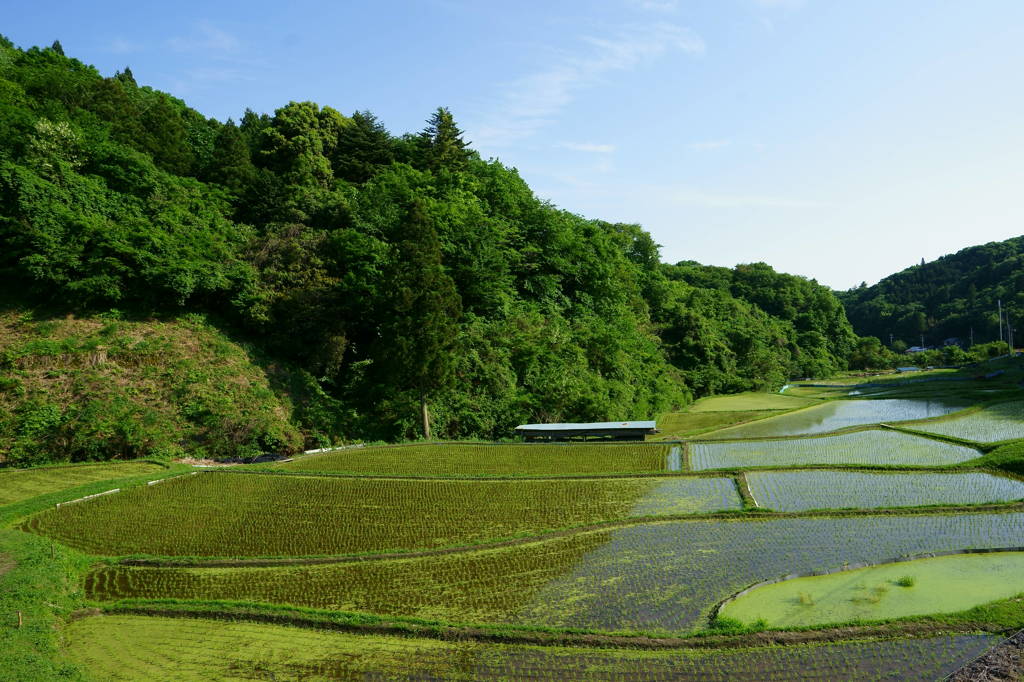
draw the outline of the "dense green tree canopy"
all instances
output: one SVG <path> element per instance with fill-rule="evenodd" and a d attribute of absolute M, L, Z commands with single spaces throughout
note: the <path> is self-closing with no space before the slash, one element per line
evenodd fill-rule
<path fill-rule="evenodd" d="M 128 69 L 110 78 L 54 49 L 20 50 L 2 40 L 0 52 L 0 272 L 3 286 L 29 300 L 89 313 L 116 307 L 140 317 L 202 312 L 212 316 L 269 363 L 293 367 L 317 407 L 294 412 L 310 444 L 330 439 L 409 439 L 422 433 L 421 407 L 428 402 L 432 429 L 438 437 L 506 437 L 518 422 L 651 418 L 705 393 L 776 388 L 792 376 L 825 375 L 843 367 L 856 342 L 839 303 L 826 288 L 757 263 L 726 270 L 685 263 L 664 266 L 652 237 L 638 226 L 586 219 L 538 199 L 515 170 L 473 153 L 448 108 L 434 110 L 421 133 L 393 137 L 369 110 L 346 114 L 312 102 L 289 102 L 271 115 L 245 111 L 238 124 L 207 119 L 172 96 L 138 85 Z"/>
<path fill-rule="evenodd" d="M 956 338 L 966 345 L 972 339 L 977 344 L 1000 340 L 998 303 L 1000 302 L 1015 328 L 1024 316 L 1024 236 L 1002 241 L 971 247 L 929 263 L 922 263 L 892 275 L 869 287 L 865 285 L 840 293 L 850 320 L 858 334 L 876 336 L 889 345 L 891 339 L 912 346 L 920 345 L 922 338 L 925 344 L 941 346 L 946 339 Z"/>

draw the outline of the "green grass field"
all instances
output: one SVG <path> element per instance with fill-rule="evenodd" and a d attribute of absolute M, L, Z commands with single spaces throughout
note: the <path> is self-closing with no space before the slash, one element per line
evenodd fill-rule
<path fill-rule="evenodd" d="M 739 507 L 739 500 L 730 480 L 695 478 L 675 481 L 675 498 L 667 500 L 663 492 L 664 478 L 569 480 L 405 480 L 220 473 L 204 473 L 50 510 L 31 519 L 27 528 L 87 552 L 106 555 L 147 554 L 178 556 L 307 556 L 410 550 L 466 545 L 641 515 L 686 513 Z"/>
<path fill-rule="evenodd" d="M 30 498 L 89 483 L 158 473 L 167 469 L 163 466 L 149 462 L 125 462 L 56 467 L 47 467 L 7 471 L 0 471 L 0 506 L 14 503 Z"/>
<path fill-rule="evenodd" d="M 555 445 L 549 444 L 492 445 L 480 444 L 444 444 L 354 448 L 307 456 L 273 467 L 289 471 L 315 471 L 394 476 L 438 477 L 453 476 L 560 476 L 660 472 L 666 470 L 666 459 L 669 449 L 666 445 L 629 443 L 596 445 L 580 444 Z"/>
<path fill-rule="evenodd" d="M 572 680 L 633 680 L 696 679 L 718 682 L 740 679 L 783 679 L 797 671 L 808 680 L 870 679 L 894 669 L 926 680 L 945 675 L 988 648 L 997 638 L 982 636 L 937 637 L 922 639 L 863 641 L 836 644 L 709 650 L 704 649 L 640 650 L 516 645 L 315 631 L 295 627 L 200 619 L 107 615 L 75 621 L 65 630 L 67 656 L 101 680 L 170 680 L 285 679 L 293 680 L 378 679 L 508 680 L 517 679 Z"/>
<path fill-rule="evenodd" d="M 1024 499 L 1024 481 L 983 473 L 874 473 L 827 470 L 806 470 L 802 471 L 763 471 L 747 472 L 746 477 L 752 495 L 759 506 L 778 511 L 802 511 L 814 509 L 872 508 L 916 506 L 941 504 L 956 505 L 1009 502 Z"/>
<path fill-rule="evenodd" d="M 908 428 L 984 443 L 1013 439 L 1024 438 L 1024 400 L 990 405 L 981 410 L 961 416 L 956 416 L 941 420 L 914 424 L 906 424 Z"/>
<path fill-rule="evenodd" d="M 827 575 L 793 579 L 756 588 L 720 609 L 722 616 L 749 623 L 761 620 L 774 627 L 796 627 L 850 622 L 855 620 L 872 621 L 920 615 L 963 611 L 985 603 L 1012 598 L 1024 592 L 1024 552 L 999 552 L 999 553 L 955 555 L 881 565 Z"/>
<path fill-rule="evenodd" d="M 882 399 L 878 400 L 835 400 L 771 418 L 720 430 L 704 437 L 714 439 L 725 438 L 748 439 L 825 433 L 855 426 L 930 418 L 944 415 L 963 408 L 963 406 L 931 400 Z"/>
<path fill-rule="evenodd" d="M 673 440 L 696 436 L 730 426 L 762 419 L 774 415 L 775 411 L 756 410 L 739 412 L 680 412 L 663 414 L 658 418 L 657 423 L 660 433 L 653 437 L 657 440 Z"/>
<path fill-rule="evenodd" d="M 846 397 L 853 390 L 857 390 L 852 386 L 847 384 L 839 385 L 825 385 L 821 384 L 809 385 L 800 385 L 800 383 L 795 383 L 786 389 L 783 395 L 790 397 L 799 398 L 826 399 Z"/>
<path fill-rule="evenodd" d="M 832 436 L 779 440 L 694 443 L 690 445 L 690 464 L 694 470 L 759 467 L 789 467 L 803 465 L 876 465 L 899 466 L 940 466 L 961 463 L 981 456 L 980 452 L 971 448 L 919 437 L 895 431 L 874 429 Z"/>
<path fill-rule="evenodd" d="M 786 410 L 804 407 L 816 403 L 816 400 L 775 393 L 753 392 L 716 396 L 701 399 L 688 407 L 687 411 L 691 413 L 716 412 L 757 411 L 764 410 Z"/>

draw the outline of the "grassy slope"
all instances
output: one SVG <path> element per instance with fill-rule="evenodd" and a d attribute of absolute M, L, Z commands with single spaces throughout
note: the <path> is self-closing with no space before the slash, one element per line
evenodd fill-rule
<path fill-rule="evenodd" d="M 174 464 L 132 463 L 100 466 L 105 474 L 118 477 L 83 481 L 82 470 L 93 468 L 88 466 L 53 467 L 23 472 L 40 476 L 32 481 L 40 494 L 0 506 L 0 678 L 29 682 L 58 679 L 83 680 L 82 671 L 76 666 L 63 660 L 60 650 L 58 629 L 74 610 L 83 606 L 82 578 L 95 560 L 50 540 L 6 527 L 29 515 L 62 502 L 75 499 L 111 488 L 144 485 L 147 481 L 183 473 L 188 467 Z M 66 472 L 68 477 L 62 489 L 57 473 Z M 17 627 L 19 611 L 22 617 L 22 627 Z M 140 464 L 145 464 L 147 471 L 139 472 Z M 10 472 L 0 476 L 18 475 L 22 472 Z"/>
<path fill-rule="evenodd" d="M 302 435 L 292 423 L 292 405 L 286 395 L 274 391 L 266 373 L 247 352 L 200 318 L 188 316 L 168 321 L 125 321 L 97 318 L 53 317 L 7 308 L 0 317 L 0 463 L 21 464 L 180 455 L 185 451 L 198 456 L 233 457 L 257 454 L 263 450 L 296 451 L 302 446 Z"/>
<path fill-rule="evenodd" d="M 0 555 L 7 570 L 0 569 L 0 679 L 26 681 L 82 678 L 75 666 L 61 664 L 58 637 L 54 625 L 83 603 L 79 577 L 90 562 L 77 553 L 43 539 L 8 529 L 0 529 Z M 18 627 L 18 613 L 22 617 L 22 626 Z"/>
<path fill-rule="evenodd" d="M 76 466 L 56 466 L 4 471 L 0 470 L 0 506 L 7 505 L 69 488 L 96 482 L 159 473 L 166 470 L 166 466 L 149 460 L 108 464 L 88 464 Z"/>

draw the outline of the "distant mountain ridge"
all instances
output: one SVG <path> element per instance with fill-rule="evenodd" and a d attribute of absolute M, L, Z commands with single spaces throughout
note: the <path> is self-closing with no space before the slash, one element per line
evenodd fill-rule
<path fill-rule="evenodd" d="M 879 337 L 886 345 L 899 340 L 909 346 L 919 345 L 923 339 L 925 345 L 940 345 L 948 339 L 957 338 L 967 345 L 973 337 L 975 344 L 999 340 L 999 301 L 1012 324 L 1024 328 L 1024 235 L 1003 241 L 969 247 L 927 263 L 909 268 L 889 276 L 872 286 L 861 286 L 838 294 L 846 309 L 846 314 L 858 335 Z"/>

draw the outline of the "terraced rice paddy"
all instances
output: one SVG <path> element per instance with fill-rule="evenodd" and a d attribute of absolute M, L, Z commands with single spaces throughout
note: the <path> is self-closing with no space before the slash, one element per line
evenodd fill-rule
<path fill-rule="evenodd" d="M 672 478 L 660 480 L 654 487 L 649 489 L 630 511 L 630 516 L 635 517 L 684 514 L 703 511 L 737 510 L 742 508 L 742 502 L 737 491 L 735 480 L 731 478 Z"/>
<path fill-rule="evenodd" d="M 778 511 L 794 512 L 814 509 L 903 507 L 940 504 L 961 505 L 1008 502 L 1024 499 L 1024 481 L 983 473 L 874 473 L 828 470 L 807 470 L 803 471 L 758 471 L 745 474 L 750 491 L 759 506 Z"/>
<path fill-rule="evenodd" d="M 685 632 L 700 625 L 716 603 L 759 580 L 798 572 L 822 571 L 851 563 L 876 563 L 902 556 L 975 547 L 995 548 L 1024 545 L 1024 513 L 787 518 L 738 520 L 694 520 L 642 524 L 495 549 L 403 559 L 323 565 L 262 568 L 162 568 L 115 566 L 98 569 L 85 582 L 89 597 L 102 600 L 128 598 L 234 599 L 462 622 L 493 622 L 616 630 Z"/>
<path fill-rule="evenodd" d="M 898 431 L 871 429 L 817 436 L 853 426 L 936 417 L 960 408 L 951 402 L 912 399 L 940 382 L 920 383 L 920 394 L 891 381 L 899 399 L 818 401 L 789 395 L 747 394 L 702 400 L 688 411 L 662 417 L 662 437 L 719 426 L 750 420 L 685 444 L 516 445 L 446 444 L 353 448 L 266 465 L 187 476 L 37 513 L 22 527 L 99 556 L 157 555 L 158 562 L 96 563 L 81 583 L 87 598 L 103 604 L 122 599 L 183 600 L 181 618 L 117 613 L 75 621 L 62 628 L 66 654 L 99 679 L 310 679 L 410 677 L 428 679 L 932 679 L 957 669 L 995 641 L 975 635 L 740 649 L 649 649 L 641 637 L 637 649 L 499 644 L 485 641 L 474 627 L 542 629 L 557 640 L 559 629 L 585 629 L 595 642 L 628 635 L 688 637 L 709 627 L 716 605 L 754 583 L 787 575 L 832 571 L 828 576 L 792 580 L 753 590 L 722 608 L 722 617 L 792 627 L 959 611 L 1024 592 L 1024 552 L 960 556 L 841 570 L 921 554 L 1024 546 L 1024 511 L 970 512 L 936 508 L 842 515 L 831 510 L 1014 502 L 1024 499 L 1024 481 L 965 468 L 952 473 L 862 471 L 851 468 L 950 466 L 978 458 L 981 451 Z M 248 622 L 198 619 L 193 600 L 321 609 L 320 618 L 419 619 L 446 634 L 400 637 Z M 985 443 L 1024 434 L 1024 400 L 909 426 Z M 86 468 L 0 474 L 0 504 L 77 484 Z M 795 514 L 745 513 L 740 487 L 764 509 Z M 821 397 L 853 388 L 807 389 Z M 1018 609 L 1008 600 L 997 607 L 1001 615 Z M 25 480 L 16 493 L 3 482 Z M 451 625 L 466 639 L 449 638 Z"/>
<path fill-rule="evenodd" d="M 666 497 L 663 479 L 527 480 L 520 481 L 402 480 L 217 473 L 205 473 L 55 509 L 33 518 L 27 528 L 95 554 L 119 555 L 140 553 L 179 556 L 306 556 L 422 549 L 471 544 L 624 518 L 634 515 L 674 514 L 739 507 L 738 494 L 733 487 L 733 500 L 726 491 L 733 481 L 698 478 L 674 481 L 675 498 Z"/>
<path fill-rule="evenodd" d="M 976 442 L 993 442 L 1011 439 L 1024 438 L 1024 400 L 992 405 L 969 414 L 933 422 L 906 425 L 907 428 L 955 437 Z"/>
<path fill-rule="evenodd" d="M 966 610 L 987 603 L 1014 597 L 1024 592 L 1024 552 L 1000 552 L 996 553 L 955 555 L 882 565 L 819 576 L 798 578 L 756 588 L 723 607 L 720 614 L 747 623 L 763 620 L 773 626 L 792 627 L 850 622 L 856 620 L 870 621 L 936 613 L 949 613 Z"/>
<path fill-rule="evenodd" d="M 660 435 L 654 436 L 655 440 L 675 440 L 694 436 L 734 425 L 765 418 L 778 413 L 774 411 L 756 410 L 757 411 L 727 412 L 710 411 L 706 412 L 680 412 L 668 413 L 660 416 L 657 422 Z"/>
<path fill-rule="evenodd" d="M 294 627 L 208 620 L 111 615 L 77 620 L 65 630 L 68 657 L 83 664 L 101 680 L 311 679 L 391 679 L 400 678 L 461 680 L 521 679 L 590 680 L 787 680 L 798 670 L 801 680 L 858 680 L 878 678 L 898 669 L 906 680 L 931 680 L 952 672 L 990 647 L 997 639 L 986 635 L 852 642 L 834 644 L 713 650 L 681 649 L 662 651 L 609 650 L 456 642 L 428 639 L 311 631 Z"/>
<path fill-rule="evenodd" d="M 931 418 L 948 414 L 964 407 L 935 400 L 882 399 L 878 400 L 835 400 L 790 413 L 751 423 L 723 429 L 704 436 L 706 438 L 762 438 L 826 433 L 854 426 Z"/>
<path fill-rule="evenodd" d="M 126 463 L 39 468 L 0 472 L 0 505 L 6 505 L 36 496 L 99 481 L 162 473 L 166 468 L 158 464 L 147 462 L 124 462 Z"/>
<path fill-rule="evenodd" d="M 687 411 L 692 413 L 734 411 L 775 410 L 790 410 L 816 404 L 816 400 L 785 395 L 777 393 L 749 392 L 731 395 L 715 396 L 701 399 L 690 406 Z"/>
<path fill-rule="evenodd" d="M 857 390 L 848 384 L 822 385 L 806 385 L 798 383 L 790 386 L 785 390 L 783 394 L 789 397 L 810 398 L 818 399 L 835 398 L 840 398 L 848 396 Z"/>
<path fill-rule="evenodd" d="M 915 436 L 895 431 L 875 429 L 832 436 L 769 441 L 750 441 L 695 443 L 690 445 L 690 464 L 695 471 L 721 468 L 786 467 L 805 465 L 831 465 L 939 466 L 955 464 L 979 457 L 981 453 L 971 448 Z"/>
<path fill-rule="evenodd" d="M 446 444 L 353 448 L 304 457 L 275 467 L 286 471 L 315 471 L 394 476 L 438 477 L 453 476 L 541 476 L 600 475 L 665 471 L 669 445 L 631 444 L 599 445 L 524 444 L 516 445 Z"/>

